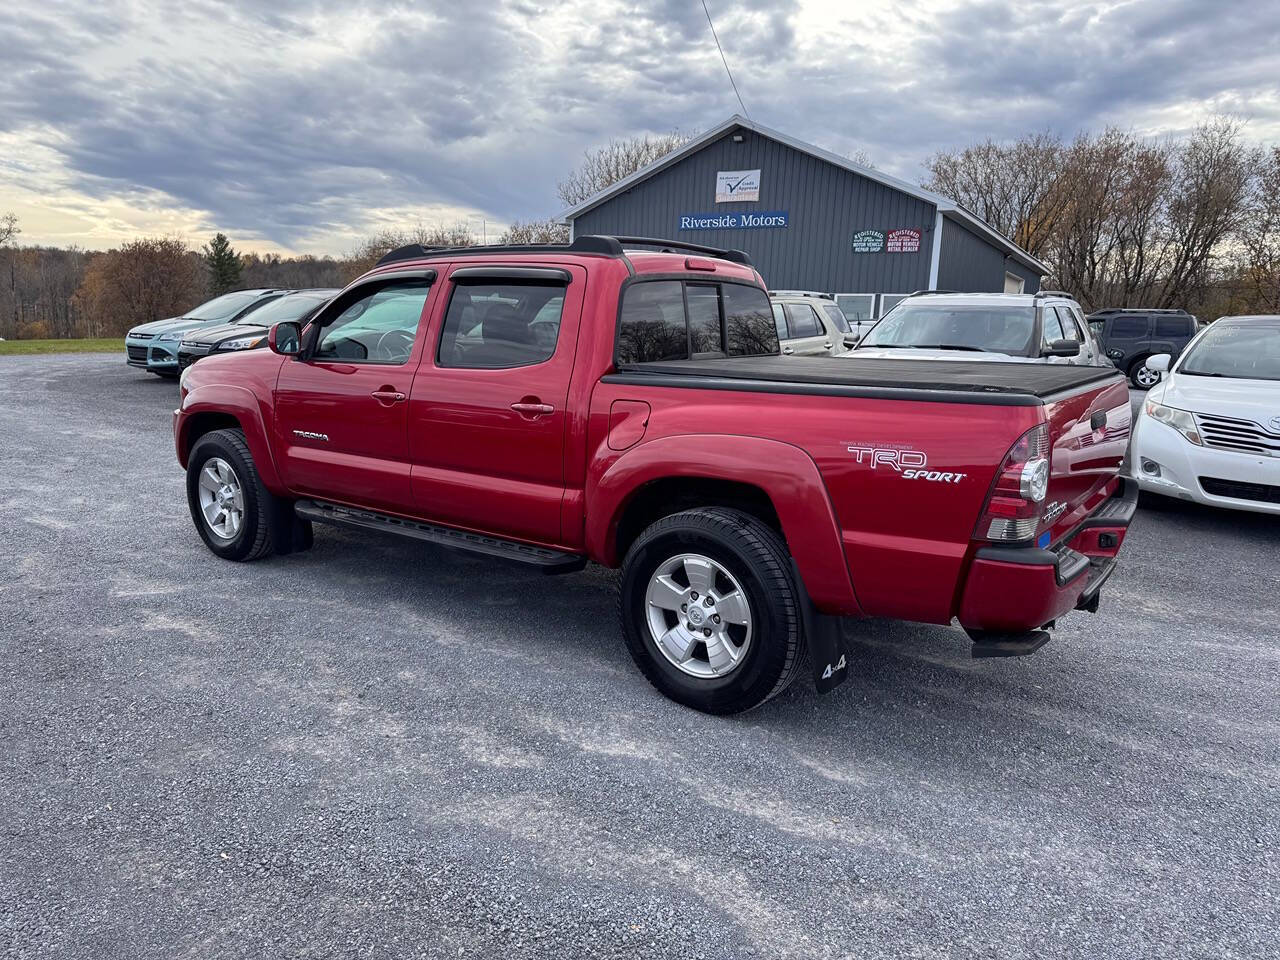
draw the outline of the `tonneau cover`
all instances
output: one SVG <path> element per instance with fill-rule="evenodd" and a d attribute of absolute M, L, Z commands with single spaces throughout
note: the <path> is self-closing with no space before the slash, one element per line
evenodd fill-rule
<path fill-rule="evenodd" d="M 922 359 L 866 359 L 854 357 L 769 357 L 711 358 L 618 365 L 619 377 L 631 380 L 633 375 L 676 383 L 691 378 L 705 378 L 707 387 L 726 388 L 731 381 L 740 381 L 739 389 L 752 389 L 757 382 L 762 390 L 773 384 L 806 388 L 830 386 L 835 393 L 937 392 L 950 395 L 970 395 L 975 402 L 1035 402 L 1121 377 L 1116 368 L 1064 364 Z M 697 381 L 680 385 L 702 385 Z"/>

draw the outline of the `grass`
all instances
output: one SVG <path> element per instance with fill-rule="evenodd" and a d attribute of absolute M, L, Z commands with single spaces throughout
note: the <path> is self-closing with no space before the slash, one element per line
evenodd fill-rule
<path fill-rule="evenodd" d="M 64 353 L 88 353 L 123 352 L 123 337 L 112 338 L 56 339 L 0 340 L 0 356 Z"/>

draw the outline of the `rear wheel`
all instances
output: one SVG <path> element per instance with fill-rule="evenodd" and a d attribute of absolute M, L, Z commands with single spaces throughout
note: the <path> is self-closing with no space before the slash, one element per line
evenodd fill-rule
<path fill-rule="evenodd" d="M 803 661 L 804 645 L 800 608 L 786 545 L 772 529 L 748 513 L 722 508 L 701 508 L 663 518 L 646 529 L 630 548 L 623 565 L 619 601 L 624 636 L 634 660 L 654 686 L 673 700 L 707 713 L 730 714 L 750 709 L 781 692 L 795 678 Z"/>
<path fill-rule="evenodd" d="M 273 528 L 278 526 L 277 514 L 286 504 L 277 500 L 264 486 L 254 464 L 242 431 L 235 429 L 221 429 L 206 434 L 197 441 L 188 459 L 187 489 L 190 512 L 198 532 L 211 551 L 225 559 L 247 562 L 268 555 L 274 551 Z"/>
<path fill-rule="evenodd" d="M 1131 383 L 1136 389 L 1149 390 L 1160 382 L 1162 375 L 1160 371 L 1154 370 L 1146 366 L 1147 357 L 1142 357 L 1131 366 L 1129 375 Z"/>

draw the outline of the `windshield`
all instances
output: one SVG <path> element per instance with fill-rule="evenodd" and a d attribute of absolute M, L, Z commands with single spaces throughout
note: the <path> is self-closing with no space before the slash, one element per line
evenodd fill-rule
<path fill-rule="evenodd" d="M 1035 317 L 1033 306 L 971 306 L 940 303 L 903 303 L 883 318 L 865 337 L 859 347 L 888 347 L 978 350 L 1020 356 L 1033 356 Z"/>
<path fill-rule="evenodd" d="M 233 316 L 259 297 L 260 293 L 243 291 L 226 294 L 201 304 L 184 315 L 187 319 L 200 320 L 224 320 Z"/>
<path fill-rule="evenodd" d="M 237 324 L 271 326 L 277 323 L 288 321 L 298 321 L 329 298 L 324 295 L 287 295 L 281 298 L 267 303 L 235 321 Z"/>
<path fill-rule="evenodd" d="M 1188 351 L 1176 369 L 1179 374 L 1245 379 L 1280 380 L 1280 317 L 1243 320 L 1221 320 L 1214 323 Z"/>
<path fill-rule="evenodd" d="M 847 333 L 851 332 L 847 318 L 840 308 L 833 304 L 828 303 L 819 305 L 827 317 L 838 330 L 843 333 Z"/>

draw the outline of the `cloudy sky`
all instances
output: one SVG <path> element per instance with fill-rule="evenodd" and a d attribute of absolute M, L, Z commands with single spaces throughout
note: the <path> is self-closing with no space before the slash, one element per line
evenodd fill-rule
<path fill-rule="evenodd" d="M 629 3 L 616 0 L 354 2 L 350 0 L 20 0 L 0 5 L 0 211 L 19 215 L 24 242 L 103 248 L 141 233 L 177 233 L 199 243 L 221 228 L 243 249 L 342 253 L 376 228 L 466 221 L 493 237 L 508 221 L 557 214 L 556 183 L 588 148 L 618 135 L 708 128 L 738 110 L 698 0 Z M 1280 1 L 1142 0 L 1096 3 L 1063 0 L 845 0 L 836 3 L 707 0 L 748 110 L 753 119 L 838 152 L 862 151 L 881 169 L 918 182 L 923 159 L 937 149 L 1046 129 L 1066 134 L 1114 123 L 1153 135 L 1176 135 L 1215 111 L 1240 115 L 1254 140 L 1280 142 Z"/>

